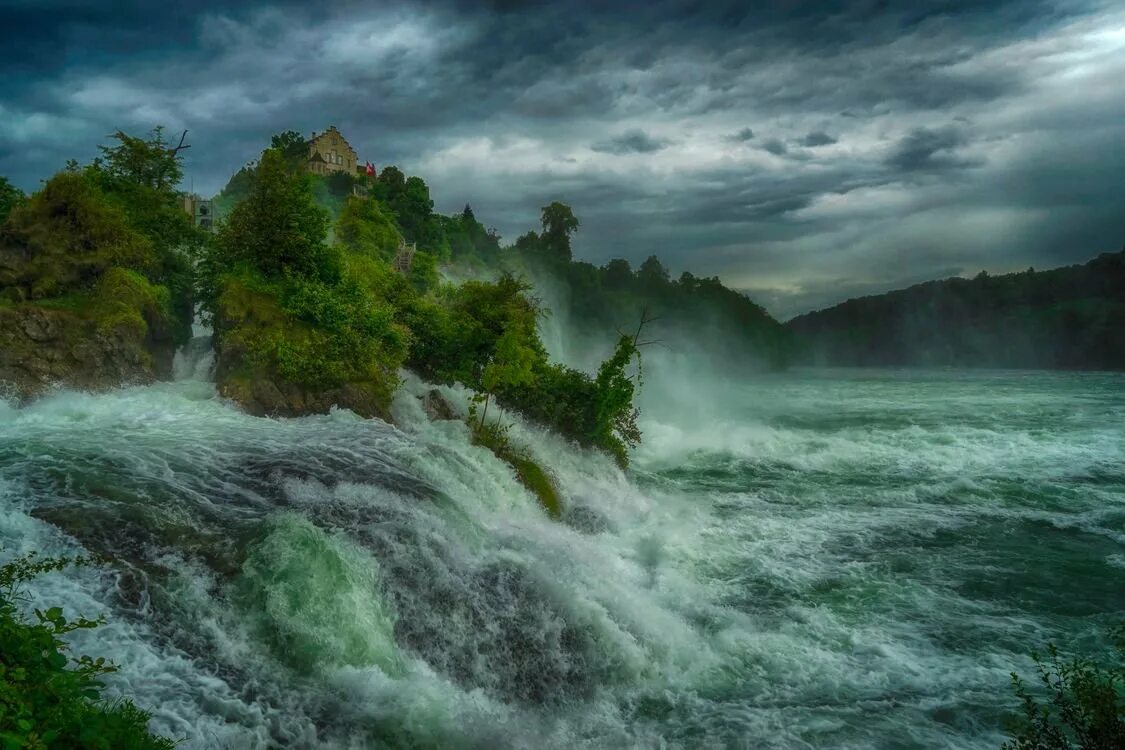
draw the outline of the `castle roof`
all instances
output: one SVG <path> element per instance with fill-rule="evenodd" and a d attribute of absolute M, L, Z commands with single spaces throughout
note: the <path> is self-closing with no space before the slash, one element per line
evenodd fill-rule
<path fill-rule="evenodd" d="M 332 134 L 336 136 L 350 149 L 355 150 L 347 140 L 340 132 L 335 125 L 330 125 L 326 130 L 320 133 L 314 132 L 306 143 L 311 144 L 318 139 L 326 135 Z"/>

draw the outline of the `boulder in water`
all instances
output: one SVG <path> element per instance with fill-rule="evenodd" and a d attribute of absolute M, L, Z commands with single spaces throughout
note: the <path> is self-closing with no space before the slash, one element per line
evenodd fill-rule
<path fill-rule="evenodd" d="M 376 417 L 391 421 L 384 402 L 359 384 L 349 383 L 330 388 L 310 388 L 278 378 L 262 377 L 236 377 L 226 377 L 220 381 L 219 390 L 221 395 L 234 401 L 246 412 L 255 416 L 290 417 L 327 413 L 334 407 L 350 410 L 363 417 Z"/>
<path fill-rule="evenodd" d="M 431 421 L 448 420 L 456 420 L 457 417 L 453 407 L 445 398 L 438 389 L 432 388 L 419 398 L 423 409 Z"/>

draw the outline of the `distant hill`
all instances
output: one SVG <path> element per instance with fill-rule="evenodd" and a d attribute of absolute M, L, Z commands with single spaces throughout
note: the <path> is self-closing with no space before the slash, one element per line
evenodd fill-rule
<path fill-rule="evenodd" d="M 967 367 L 1125 370 L 1125 251 L 1103 254 L 1085 264 L 1044 271 L 1030 270 L 993 277 L 983 272 L 973 279 L 955 278 L 929 282 L 880 295 L 852 299 L 830 308 L 799 316 L 786 324 L 796 337 L 797 360 L 805 364 L 848 366 L 948 366 Z"/>

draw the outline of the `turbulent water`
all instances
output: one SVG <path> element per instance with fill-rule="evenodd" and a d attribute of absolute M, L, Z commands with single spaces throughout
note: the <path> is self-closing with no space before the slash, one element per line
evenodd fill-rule
<path fill-rule="evenodd" d="M 1105 374 L 810 371 L 750 378 L 721 388 L 652 373 L 644 401 L 646 438 L 627 474 L 538 430 L 516 423 L 513 434 L 553 473 L 568 505 L 563 522 L 549 520 L 502 462 L 470 444 L 460 422 L 428 422 L 416 397 L 429 387 L 411 379 L 396 398 L 396 427 L 342 413 L 291 420 L 250 418 L 216 398 L 201 349 L 181 361 L 179 381 L 94 395 L 60 392 L 20 409 L 0 406 L 0 554 L 97 552 L 113 562 L 41 578 L 31 589 L 35 602 L 108 619 L 102 628 L 77 634 L 78 651 L 113 657 L 121 666 L 110 687 L 153 711 L 153 727 L 192 748 L 317 747 L 995 747 L 1002 741 L 1011 670 L 1029 671 L 1028 648 L 1052 639 L 1076 646 L 1097 643 L 1103 625 L 1125 613 L 1125 377 Z M 444 389 L 463 409 L 466 394 Z"/>

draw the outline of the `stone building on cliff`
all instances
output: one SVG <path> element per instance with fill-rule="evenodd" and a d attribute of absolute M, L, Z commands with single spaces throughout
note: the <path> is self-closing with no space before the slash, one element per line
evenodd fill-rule
<path fill-rule="evenodd" d="M 309 153 L 307 165 L 309 172 L 320 175 L 326 175 L 341 172 L 353 175 L 364 168 L 358 162 L 358 155 L 334 125 L 330 125 L 323 133 L 314 133 L 308 141 Z"/>

